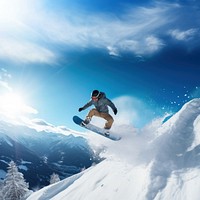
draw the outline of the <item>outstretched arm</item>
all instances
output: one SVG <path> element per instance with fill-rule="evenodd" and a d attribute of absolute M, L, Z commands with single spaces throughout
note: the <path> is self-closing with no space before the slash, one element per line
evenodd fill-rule
<path fill-rule="evenodd" d="M 78 111 L 81 112 L 81 111 L 86 109 L 92 105 L 92 100 L 90 101 L 82 107 L 81 108 L 80 107 Z"/>

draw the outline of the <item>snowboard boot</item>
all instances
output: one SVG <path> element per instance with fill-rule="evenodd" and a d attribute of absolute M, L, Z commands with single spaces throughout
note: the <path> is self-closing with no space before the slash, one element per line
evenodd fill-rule
<path fill-rule="evenodd" d="M 82 121 L 82 125 L 85 126 L 90 123 L 91 119 L 90 117 L 86 117 L 84 121 Z"/>

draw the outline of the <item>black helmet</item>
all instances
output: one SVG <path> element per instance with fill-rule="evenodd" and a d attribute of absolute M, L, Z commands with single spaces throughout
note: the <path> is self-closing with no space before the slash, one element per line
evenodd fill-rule
<path fill-rule="evenodd" d="M 92 95 L 91 93 L 91 97 L 94 97 L 98 98 L 100 94 L 101 93 L 97 90 L 93 90 Z"/>

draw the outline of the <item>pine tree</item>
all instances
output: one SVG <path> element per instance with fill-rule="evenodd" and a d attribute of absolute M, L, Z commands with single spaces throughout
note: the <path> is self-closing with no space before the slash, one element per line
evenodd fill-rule
<path fill-rule="evenodd" d="M 24 198 L 22 197 L 26 197 L 25 196 L 29 191 L 28 186 L 29 188 L 29 184 L 25 182 L 25 180 L 22 173 L 19 172 L 16 165 L 12 160 L 9 164 L 8 170 L 5 178 L 4 183 L 3 189 L 2 191 L 4 199 L 9 200 L 19 200 Z"/>
<path fill-rule="evenodd" d="M 0 200 L 4 199 L 3 198 L 2 190 L 2 186 L 0 184 Z"/>
<path fill-rule="evenodd" d="M 52 184 L 60 181 L 59 175 L 54 173 L 53 173 L 50 178 L 50 184 Z"/>

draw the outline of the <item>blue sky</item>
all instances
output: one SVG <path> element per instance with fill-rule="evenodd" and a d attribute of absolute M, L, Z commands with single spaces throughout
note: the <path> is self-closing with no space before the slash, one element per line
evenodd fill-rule
<path fill-rule="evenodd" d="M 114 101 L 119 111 L 115 119 L 116 123 L 130 123 L 137 127 L 141 127 L 156 117 L 160 116 L 167 112 L 175 112 L 186 102 L 193 98 L 200 96 L 200 82 L 199 78 L 200 72 L 200 25 L 200 3 L 194 0 L 174 1 L 143 1 L 117 0 L 103 1 L 75 0 L 71 1 L 35 0 L 1 0 L 0 5 L 0 45 L 0 94 L 14 92 L 22 96 L 25 102 L 36 111 L 32 113 L 34 118 L 41 118 L 55 125 L 65 125 L 70 128 L 77 129 L 72 120 L 73 115 L 85 116 L 89 110 L 78 113 L 78 108 L 84 105 L 89 100 L 91 91 L 95 88 L 105 92 L 110 99 Z"/>

